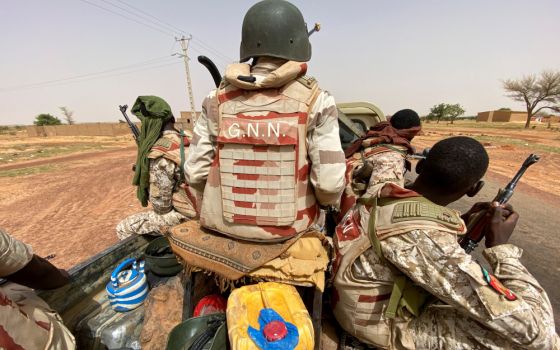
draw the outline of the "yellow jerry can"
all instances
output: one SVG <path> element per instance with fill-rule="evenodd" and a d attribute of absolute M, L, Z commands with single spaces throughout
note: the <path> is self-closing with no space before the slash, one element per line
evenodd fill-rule
<path fill-rule="evenodd" d="M 268 344 L 274 346 L 270 348 L 278 348 L 281 342 L 291 342 L 290 345 L 282 346 L 283 349 L 312 350 L 314 346 L 314 332 L 311 318 L 296 288 L 290 285 L 273 282 L 265 282 L 246 286 L 233 290 L 228 299 L 226 316 L 229 339 L 232 350 L 251 350 L 266 349 Z M 266 346 L 256 346 L 260 342 L 264 342 Z M 266 343 L 269 341 L 276 344 Z M 294 335 L 298 337 L 295 341 Z"/>

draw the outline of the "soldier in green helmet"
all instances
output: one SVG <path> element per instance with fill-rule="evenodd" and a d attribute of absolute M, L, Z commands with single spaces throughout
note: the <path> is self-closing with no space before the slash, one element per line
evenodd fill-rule
<path fill-rule="evenodd" d="M 316 80 L 306 74 L 311 53 L 308 30 L 302 14 L 296 6 L 284 0 L 264 0 L 253 5 L 246 14 L 243 21 L 239 63 L 228 65 L 221 85 L 204 99 L 201 115 L 196 124 L 185 171 L 188 185 L 204 192 L 201 210 L 201 224 L 206 227 L 241 239 L 266 241 L 287 239 L 310 229 L 319 219 L 321 206 L 338 206 L 344 186 L 345 159 L 339 138 L 338 116 L 334 98 L 326 91 L 320 89 Z"/>

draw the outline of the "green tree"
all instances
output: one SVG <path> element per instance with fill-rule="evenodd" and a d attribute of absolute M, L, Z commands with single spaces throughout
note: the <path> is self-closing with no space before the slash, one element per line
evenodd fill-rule
<path fill-rule="evenodd" d="M 50 114 L 39 114 L 35 119 L 34 124 L 38 126 L 47 125 L 58 125 L 62 124 L 60 119 L 59 119 L 55 117 Z"/>
<path fill-rule="evenodd" d="M 438 124 L 441 119 L 446 120 L 450 120 L 452 124 L 457 117 L 463 115 L 466 111 L 458 104 L 451 104 L 442 103 L 433 106 L 430 111 L 426 118 L 431 120 L 435 119 Z"/>
<path fill-rule="evenodd" d="M 539 76 L 534 74 L 522 77 L 521 79 L 509 79 L 502 82 L 504 89 L 509 97 L 516 101 L 525 103 L 527 114 L 527 118 L 525 128 L 529 128 L 531 119 L 535 114 L 544 109 L 548 109 L 556 111 L 560 111 L 560 71 L 542 71 Z"/>

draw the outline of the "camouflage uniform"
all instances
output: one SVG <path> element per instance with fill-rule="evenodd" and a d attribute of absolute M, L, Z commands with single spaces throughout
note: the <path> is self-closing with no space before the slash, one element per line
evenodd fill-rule
<path fill-rule="evenodd" d="M 357 199 L 366 193 L 366 190 L 372 185 L 384 182 L 394 182 L 400 186 L 404 186 L 405 178 L 404 179 L 405 170 L 406 148 L 402 146 L 392 146 L 389 148 L 383 145 L 375 145 L 377 146 L 367 147 L 361 152 L 356 152 L 346 160 L 346 171 L 345 175 L 346 185 L 341 200 L 339 220 L 343 218 L 347 211 L 353 207 Z M 359 183 L 353 176 L 354 171 L 364 165 L 364 161 L 370 162 L 373 170 L 368 182 L 364 183 Z"/>
<path fill-rule="evenodd" d="M 38 297 L 32 289 L 15 284 L 8 284 L 0 289 L 0 349 L 51 349 L 70 350 L 76 347 L 74 337 L 64 325 L 60 316 Z M 33 256 L 31 247 L 13 238 L 0 228 L 0 277 L 8 276 L 20 270 L 28 264 Z"/>
<path fill-rule="evenodd" d="M 116 228 L 118 238 L 122 240 L 134 234 L 159 234 L 161 226 L 174 226 L 185 220 L 197 216 L 194 204 L 196 201 L 194 192 L 187 188 L 180 186 L 181 182 L 180 166 L 181 162 L 180 153 L 180 137 L 177 131 L 166 130 L 153 147 L 148 157 L 150 161 L 149 167 L 150 174 L 149 178 L 150 184 L 150 200 L 153 210 L 134 214 L 121 221 Z M 188 138 L 184 140 L 185 156 L 189 143 Z"/>
<path fill-rule="evenodd" d="M 201 224 L 206 227 L 244 239 L 275 240 L 286 239 L 307 229 L 315 223 L 319 216 L 319 204 L 338 206 L 341 193 L 344 187 L 345 158 L 339 141 L 337 111 L 333 97 L 326 92 L 320 90 L 316 81 L 304 75 L 307 68 L 305 63 L 260 57 L 256 65 L 237 64 L 229 66 L 225 75 L 225 80 L 217 91 L 213 91 L 204 101 L 202 112 L 195 126 L 193 139 L 185 171 L 189 185 L 204 192 L 201 213 Z M 257 123 L 268 124 L 268 135 L 257 133 L 251 137 L 251 128 L 257 129 Z M 237 76 L 250 74 L 256 77 L 256 83 L 245 83 L 237 80 Z M 282 130 L 273 128 L 271 133 L 270 125 L 278 125 Z M 229 130 L 235 131 L 234 136 L 225 134 Z M 244 136 L 235 135 L 240 129 Z"/>
<path fill-rule="evenodd" d="M 495 276 L 504 284 L 487 282 L 481 266 L 457 244 L 457 234 L 464 233 L 465 225 L 459 216 L 442 207 L 431 204 L 430 209 L 448 214 L 449 222 L 454 221 L 455 225 L 435 223 L 424 218 L 399 221 L 395 213 L 399 212 L 394 205 L 377 208 L 376 232 L 383 258 L 379 257 L 368 236 L 369 210 L 362 204 L 352 211 L 358 228 L 348 226 L 337 231 L 337 270 L 334 282 L 335 290 L 335 316 L 345 330 L 367 343 L 391 349 L 560 349 L 560 341 L 556 333 L 551 305 L 544 290 L 520 262 L 522 250 L 514 245 L 507 244 L 485 249 L 483 253 Z M 394 319 L 387 318 L 385 313 L 397 274 L 403 272 L 410 281 L 437 298 L 426 306 L 416 318 L 408 310 L 402 309 Z M 413 192 L 392 186 L 392 195 L 418 196 Z M 384 184 L 373 186 L 368 190 L 372 195 L 383 197 L 381 190 Z M 507 300 L 502 292 L 508 289 L 516 295 L 516 300 Z M 348 303 L 353 297 L 358 302 L 353 305 Z"/>

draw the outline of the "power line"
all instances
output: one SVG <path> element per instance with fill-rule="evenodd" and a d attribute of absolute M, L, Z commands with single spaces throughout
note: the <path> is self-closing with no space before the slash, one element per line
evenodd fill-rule
<path fill-rule="evenodd" d="M 188 35 L 187 34 L 184 30 L 166 22 L 156 17 L 151 14 L 140 9 L 124 1 L 120 0 L 115 0 L 122 4 L 132 9 L 145 15 L 146 16 L 150 17 L 164 25 L 184 35 Z"/>
<path fill-rule="evenodd" d="M 136 16 L 136 19 L 115 11 L 111 9 L 94 3 L 88 0 L 79 0 L 90 5 L 139 24 L 151 29 L 170 36 L 175 36 L 174 32 L 177 31 L 183 34 L 187 33 L 180 28 L 164 21 L 140 9 L 121 0 L 116 0 L 120 3 L 144 15 L 138 15 L 138 13 L 130 13 L 131 15 Z M 195 38 L 196 43 L 201 49 L 192 48 L 202 54 L 204 54 L 200 49 L 210 52 L 216 56 L 215 59 L 221 60 L 224 66 L 234 61 L 234 60 L 208 44 L 204 43 L 202 40 Z M 107 0 L 101 0 L 104 2 L 123 11 L 128 11 L 128 10 Z M 156 26 L 149 25 L 141 20 L 147 20 Z M 156 20 L 157 22 L 147 18 L 147 16 Z"/>
<path fill-rule="evenodd" d="M 211 56 L 212 57 L 214 61 L 219 61 L 223 66 L 227 66 L 234 61 L 221 55 L 217 55 L 216 53 L 211 51 L 207 48 L 202 47 L 202 46 L 199 41 L 195 41 L 194 37 L 192 43 L 194 51 L 195 50 L 202 54 Z M 210 52 L 210 54 L 207 53 Z"/>
<path fill-rule="evenodd" d="M 45 81 L 8 87 L 0 88 L 0 92 L 4 92 L 30 88 L 34 88 L 60 85 L 66 83 L 71 83 L 106 77 L 117 76 L 134 72 L 162 67 L 163 66 L 175 64 L 171 63 L 123 73 L 119 73 L 111 75 L 106 75 L 109 73 L 129 69 L 135 67 L 141 67 L 151 65 L 170 57 L 165 56 L 129 65 L 101 71 Z M 80 0 L 82 2 L 141 25 L 169 36 L 174 36 L 169 28 L 184 33 L 181 29 L 165 22 L 158 18 L 121 0 L 116 0 L 121 3 L 141 13 L 145 14 L 145 16 L 140 16 L 134 12 L 133 15 L 141 19 L 146 20 L 146 16 L 152 17 L 159 22 L 149 21 L 159 27 L 153 26 L 138 20 L 134 18 L 115 11 L 111 9 L 97 4 L 87 0 Z M 202 49 L 213 53 L 217 56 L 216 58 L 227 65 L 231 62 L 230 58 L 198 39 L 196 43 Z M 102 1 L 114 7 L 124 11 L 129 11 L 124 8 L 105 0 Z M 192 47 L 193 50 L 203 54 L 201 50 L 195 47 Z M 221 64 L 217 64 L 223 69 L 225 67 Z"/>
<path fill-rule="evenodd" d="M 145 70 L 147 70 L 175 64 L 179 62 L 168 62 L 164 64 L 157 64 L 172 58 L 167 55 L 163 61 L 161 58 L 149 60 L 144 62 L 112 69 L 105 70 L 93 73 L 84 74 L 65 78 L 39 82 L 16 86 L 0 88 L 0 92 L 5 92 L 30 88 L 48 87 L 67 84 L 101 78 L 117 76 Z M 130 71 L 122 72 L 118 72 L 119 71 L 131 69 L 132 68 L 137 68 Z M 112 72 L 117 72 L 114 74 L 107 74 Z"/>
<path fill-rule="evenodd" d="M 131 13 L 132 15 L 137 17 L 143 21 L 147 21 L 153 24 L 163 30 L 173 33 L 179 32 L 183 32 L 182 30 L 178 30 L 173 28 L 173 27 L 166 24 L 160 20 L 156 18 L 157 21 L 155 21 L 149 17 L 154 17 L 150 15 L 147 16 L 141 13 L 145 13 L 146 12 L 133 8 L 137 11 L 141 11 L 140 15 L 136 13 Z M 110 1 L 106 0 L 100 0 L 109 5 L 119 9 L 123 11 L 128 14 L 131 11 Z M 120 2 L 130 7 L 133 7 L 121 1 Z"/>
<path fill-rule="evenodd" d="M 152 70 L 165 67 L 179 64 L 179 62 L 173 62 L 154 66 L 120 73 L 107 75 L 103 76 L 96 76 L 85 79 L 76 80 L 72 81 L 58 83 L 36 86 L 30 87 L 26 89 L 29 89 L 62 86 L 71 84 L 84 82 L 97 79 L 110 78 L 131 74 L 139 72 L 144 71 Z M 5 92 L 11 92 L 9 91 L 0 91 L 0 93 Z"/>
<path fill-rule="evenodd" d="M 161 29 L 157 28 L 145 23 L 117 12 L 114 11 L 110 9 L 99 5 L 94 3 L 87 0 L 79 0 L 90 5 L 111 13 L 118 16 L 122 17 L 126 19 L 147 27 L 151 29 L 159 32 L 169 36 L 173 36 L 173 32 L 165 31 Z"/>
<path fill-rule="evenodd" d="M 195 43 L 196 44 L 204 48 L 208 51 L 221 58 L 228 64 L 229 64 L 235 61 L 235 59 L 234 59 L 229 56 L 222 53 L 216 49 L 205 43 L 196 37 L 194 37 Z"/>
<path fill-rule="evenodd" d="M 129 8 L 141 14 L 141 15 L 135 13 L 134 15 L 147 20 L 163 29 L 168 30 L 179 32 L 183 35 L 187 36 L 193 34 L 189 34 L 184 30 L 149 13 L 145 11 L 122 0 L 115 0 Z M 205 43 L 201 39 L 194 37 L 193 40 L 196 40 L 197 44 L 202 48 L 207 51 L 211 52 L 215 55 L 220 57 L 228 64 L 234 61 L 232 58 L 222 53 L 218 50 L 214 48 L 210 45 Z M 128 10 L 107 0 L 102 0 L 102 1 L 120 9 L 124 11 L 128 11 Z"/>
<path fill-rule="evenodd" d="M 173 30 L 177 31 L 186 36 L 191 34 L 185 32 L 185 30 L 178 27 L 174 25 L 160 19 L 145 11 L 122 0 L 114 0 L 136 11 L 157 21 L 161 24 Z M 205 43 L 200 39 L 193 35 L 193 40 L 196 40 L 200 46 L 205 47 L 207 51 L 213 52 L 216 55 L 226 59 L 224 60 L 229 63 L 234 61 L 232 58 L 222 53 L 208 44 Z M 106 2 L 108 0 L 102 0 Z"/>

